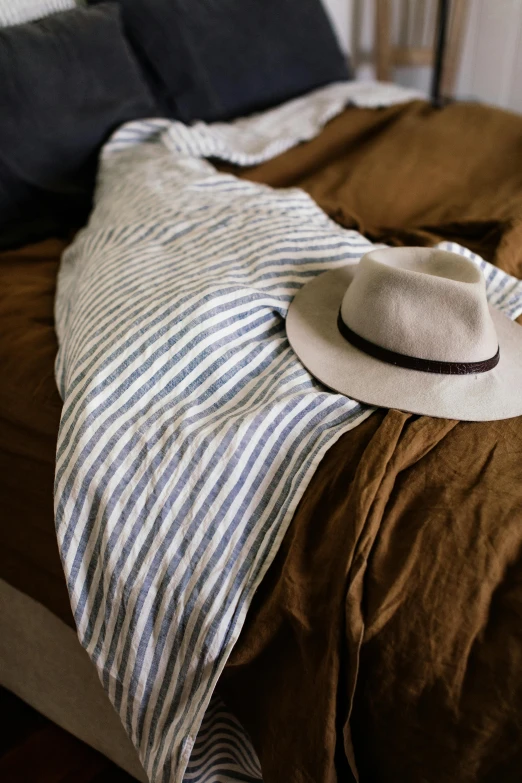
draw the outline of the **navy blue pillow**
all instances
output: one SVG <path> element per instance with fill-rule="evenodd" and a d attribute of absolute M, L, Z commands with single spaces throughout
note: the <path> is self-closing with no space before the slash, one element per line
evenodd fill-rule
<path fill-rule="evenodd" d="M 188 123 L 198 118 L 209 121 L 228 119 L 274 105 L 331 82 L 345 80 L 350 77 L 347 61 L 342 53 L 320 0 L 119 0 L 126 32 L 141 62 L 150 85 L 164 113 Z M 88 0 L 94 4 L 101 0 Z"/>
<path fill-rule="evenodd" d="M 70 226 L 84 221 L 90 209 L 99 149 L 113 130 L 124 121 L 157 114 L 157 106 L 144 80 L 139 66 L 123 34 L 117 4 L 110 3 L 96 8 L 79 8 L 55 14 L 38 21 L 0 29 L 0 247 L 16 244 L 67 230 Z"/>

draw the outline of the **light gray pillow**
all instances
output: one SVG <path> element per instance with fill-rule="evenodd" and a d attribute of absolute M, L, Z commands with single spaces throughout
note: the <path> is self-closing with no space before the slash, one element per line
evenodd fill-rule
<path fill-rule="evenodd" d="M 0 0 L 0 27 L 4 27 L 18 24 L 42 18 L 56 12 L 73 8 L 78 5 L 83 5 L 83 0 Z"/>

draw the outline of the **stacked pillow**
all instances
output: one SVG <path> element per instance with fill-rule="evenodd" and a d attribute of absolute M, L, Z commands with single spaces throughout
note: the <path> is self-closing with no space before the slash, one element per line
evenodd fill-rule
<path fill-rule="evenodd" d="M 0 29 L 0 247 L 12 246 L 52 234 L 62 234 L 86 221 L 91 205 L 98 151 L 113 130 L 125 121 L 156 114 L 156 106 L 122 30 L 118 5 L 108 3 L 96 8 L 77 8 L 48 16 L 42 20 Z"/>
<path fill-rule="evenodd" d="M 11 246 L 52 234 L 61 234 L 85 222 L 91 207 L 98 152 L 110 134 L 124 122 L 142 117 L 163 115 L 184 121 L 228 119 L 271 106 L 328 83 L 349 78 L 347 66 L 320 0 L 119 0 L 115 3 L 90 0 L 91 8 L 73 0 L 0 0 L 0 247 Z M 25 23 L 2 27 L 7 21 Z"/>
<path fill-rule="evenodd" d="M 321 0 L 117 0 L 122 12 L 124 27 L 164 114 L 188 122 L 198 119 L 209 121 L 229 119 L 277 104 L 329 83 L 349 79 L 347 62 L 339 47 Z M 93 5 L 102 0 L 87 0 Z"/>

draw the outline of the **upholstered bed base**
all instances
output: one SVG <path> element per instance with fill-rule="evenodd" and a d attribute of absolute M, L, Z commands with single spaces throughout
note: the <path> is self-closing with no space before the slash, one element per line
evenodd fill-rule
<path fill-rule="evenodd" d="M 102 753 L 139 780 L 145 783 L 147 779 L 136 753 L 102 687 L 93 666 L 79 643 L 74 631 L 45 607 L 0 579 L 0 684 L 15 694 L 57 724 Z"/>

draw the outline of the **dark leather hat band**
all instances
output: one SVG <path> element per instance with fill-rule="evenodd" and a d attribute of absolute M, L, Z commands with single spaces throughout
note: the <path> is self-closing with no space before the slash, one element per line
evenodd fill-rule
<path fill-rule="evenodd" d="M 483 373 L 492 369 L 498 364 L 500 356 L 499 348 L 494 356 L 487 360 L 476 362 L 450 362 L 429 360 L 413 357 L 386 349 L 371 342 L 362 337 L 348 327 L 344 322 L 339 311 L 338 320 L 338 328 L 343 337 L 355 347 L 365 353 L 381 361 L 408 369 L 430 373 L 454 375 L 462 375 Z"/>

